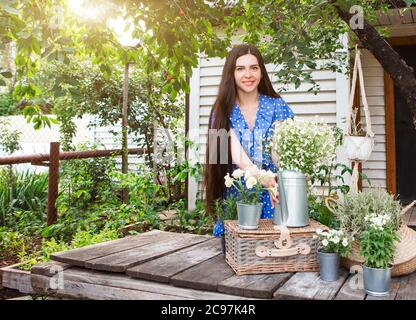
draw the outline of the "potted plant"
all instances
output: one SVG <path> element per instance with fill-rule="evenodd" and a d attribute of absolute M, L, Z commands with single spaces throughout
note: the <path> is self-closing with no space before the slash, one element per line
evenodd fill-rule
<path fill-rule="evenodd" d="M 269 170 L 268 171 L 260 170 L 255 166 L 250 166 L 246 170 L 238 169 L 234 170 L 231 177 L 228 172 L 224 178 L 226 187 L 233 187 L 238 191 L 237 208 L 238 221 L 241 229 L 246 229 L 250 230 L 259 228 L 258 227 L 262 209 L 262 205 L 259 201 L 259 195 L 262 190 L 269 190 L 262 187 L 262 181 L 271 178 L 275 178 L 275 174 Z"/>
<path fill-rule="evenodd" d="M 344 145 L 346 154 L 348 159 L 359 161 L 364 161 L 368 160 L 370 156 L 374 146 L 374 140 L 371 136 L 367 135 L 366 131 L 361 128 L 361 122 L 356 119 L 358 115 L 358 111 L 354 108 L 351 115 L 351 125 L 348 134 L 345 135 L 344 140 Z"/>
<path fill-rule="evenodd" d="M 237 218 L 237 207 L 236 200 L 235 196 L 231 194 L 230 196 L 224 199 L 217 199 L 214 203 L 214 207 L 217 215 L 220 220 L 224 222 L 226 220 L 236 220 Z M 225 234 L 221 234 L 221 239 L 222 251 L 225 256 L 226 249 L 225 242 Z"/>
<path fill-rule="evenodd" d="M 351 246 L 351 250 L 348 256 L 342 259 L 341 263 L 347 268 L 354 266 L 363 264 L 365 260 L 360 251 L 360 245 L 362 234 L 368 230 L 368 220 L 372 215 L 387 216 L 392 230 L 398 233 L 400 240 L 396 245 L 395 253 L 392 263 L 392 267 L 391 273 L 392 277 L 407 274 L 416 270 L 416 266 L 414 262 L 416 261 L 416 232 L 408 227 L 403 222 L 402 216 L 410 207 L 402 208 L 400 202 L 396 200 L 394 195 L 390 194 L 385 190 L 380 188 L 375 188 L 352 194 L 345 195 L 343 201 L 339 201 L 334 209 L 332 208 L 340 222 L 341 229 L 345 231 L 354 240 Z"/>
<path fill-rule="evenodd" d="M 327 231 L 323 231 L 322 229 L 317 229 L 316 232 L 319 239 L 320 246 L 318 250 L 318 257 L 320 264 L 320 278 L 325 281 L 335 281 L 338 279 L 339 275 L 340 256 L 345 256 L 349 253 L 351 243 L 349 239 L 342 230 L 331 229 Z"/>
<path fill-rule="evenodd" d="M 400 239 L 389 214 L 371 214 L 365 218 L 366 225 L 364 230 L 360 236 L 360 255 L 364 258 L 364 262 L 362 266 L 363 270 L 363 276 L 364 288 L 367 294 L 375 296 L 383 296 L 388 295 L 390 287 L 391 273 L 393 260 L 396 247 L 396 242 Z"/>
<path fill-rule="evenodd" d="M 278 176 L 280 199 L 280 207 L 276 206 L 275 216 L 274 220 L 275 224 L 283 224 L 290 227 L 300 227 L 309 224 L 308 213 L 307 184 L 305 175 L 311 176 L 320 166 L 331 163 L 335 156 L 336 146 L 336 132 L 328 125 L 319 121 L 309 121 L 299 118 L 295 118 L 276 123 L 274 131 L 271 137 L 270 147 L 274 162 L 279 169 Z"/>

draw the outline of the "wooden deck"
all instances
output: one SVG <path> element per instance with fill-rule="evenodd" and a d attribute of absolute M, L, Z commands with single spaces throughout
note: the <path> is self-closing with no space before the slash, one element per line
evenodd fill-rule
<path fill-rule="evenodd" d="M 350 273 L 343 269 L 339 281 L 328 283 L 319 279 L 319 274 L 314 272 L 282 273 L 259 275 L 236 276 L 231 268 L 226 264 L 221 249 L 220 239 L 208 236 L 173 233 L 155 230 L 142 234 L 52 255 L 52 261 L 34 266 L 31 271 L 31 286 L 36 293 L 60 297 L 87 299 L 144 299 L 155 300 L 167 299 L 171 300 L 198 299 L 202 300 L 243 299 L 352 299 L 357 300 L 374 299 L 365 295 L 364 290 L 360 288 L 360 275 Z M 386 299 L 416 299 L 416 273 L 408 276 L 393 279 L 391 293 Z"/>

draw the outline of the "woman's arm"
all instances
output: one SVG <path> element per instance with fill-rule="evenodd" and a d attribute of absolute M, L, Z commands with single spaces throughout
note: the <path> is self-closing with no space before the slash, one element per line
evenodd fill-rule
<path fill-rule="evenodd" d="M 250 167 L 254 166 L 257 168 L 257 172 L 254 173 L 255 176 L 258 177 L 260 173 L 260 169 L 256 167 L 245 151 L 241 145 L 233 129 L 230 129 L 231 145 L 231 154 L 233 162 L 241 169 L 244 170 Z M 263 181 L 262 184 L 267 188 L 274 188 L 276 185 L 276 180 L 273 178 L 271 178 L 266 181 Z M 272 208 L 274 207 L 274 203 L 278 201 L 278 195 L 275 195 L 271 192 L 269 192 L 271 201 Z"/>
<path fill-rule="evenodd" d="M 231 154 L 233 162 L 241 169 L 244 170 L 248 168 L 249 167 L 254 166 L 254 164 L 245 151 L 241 145 L 233 129 L 230 129 L 231 145 Z M 260 170 L 258 170 L 259 174 Z"/>

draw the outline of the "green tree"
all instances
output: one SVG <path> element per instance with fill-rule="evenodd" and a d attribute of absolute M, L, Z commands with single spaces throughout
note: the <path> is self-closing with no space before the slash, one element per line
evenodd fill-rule
<path fill-rule="evenodd" d="M 217 1 L 214 6 L 202 0 L 195 1 L 179 0 L 162 1 L 142 0 L 108 0 L 104 1 L 88 0 L 84 1 L 86 10 L 102 9 L 100 19 L 90 19 L 79 17 L 70 10 L 69 2 L 65 0 L 0 0 L 2 27 L 0 33 L 0 41 L 6 43 L 15 42 L 17 47 L 15 60 L 18 82 L 14 90 L 15 96 L 33 101 L 33 103 L 25 108 L 24 114 L 32 120 L 37 128 L 50 124 L 51 119 L 43 116 L 36 99 L 43 93 L 33 80 L 42 60 L 57 60 L 67 64 L 75 57 L 86 56 L 108 77 L 113 73 L 117 65 L 124 65 L 129 62 L 144 63 L 149 72 L 160 71 L 169 82 L 164 88 L 173 101 L 181 90 L 189 93 L 189 86 L 185 78 L 191 75 L 193 67 L 198 66 L 198 53 L 223 56 L 229 41 L 220 39 L 212 27 L 212 23 L 222 21 L 224 1 Z M 141 41 L 133 47 L 123 47 L 119 42 L 114 31 L 108 23 L 113 18 L 121 18 L 133 29 L 132 36 Z M 63 84 L 55 87 L 56 94 L 60 94 Z M 141 54 L 148 58 L 144 60 L 138 59 Z"/>
<path fill-rule="evenodd" d="M 228 27 L 227 34 L 231 35 L 242 28 L 245 32 L 243 40 L 259 45 L 265 53 L 266 60 L 279 66 L 276 74 L 284 84 L 295 84 L 296 88 L 305 82 L 311 84 L 310 90 L 317 90 L 318 87 L 311 77 L 311 71 L 315 69 L 331 69 L 335 71 L 344 71 L 347 65 L 342 43 L 340 39 L 345 33 L 349 34 L 352 46 L 356 43 L 371 52 L 391 77 L 405 99 L 413 115 L 416 128 L 416 79 L 412 69 L 401 59 L 399 55 L 388 43 L 385 38 L 386 32 L 380 27 L 375 28 L 370 23 L 375 21 L 377 11 L 386 12 L 390 8 L 400 5 L 410 7 L 416 0 L 401 1 L 369 0 L 237 0 L 234 5 L 230 15 L 226 18 Z M 362 26 L 356 24 L 361 11 L 363 19 Z M 323 60 L 323 64 L 317 64 L 318 60 Z"/>

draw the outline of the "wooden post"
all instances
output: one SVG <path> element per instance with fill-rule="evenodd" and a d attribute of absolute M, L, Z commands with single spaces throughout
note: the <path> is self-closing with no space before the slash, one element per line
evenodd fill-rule
<path fill-rule="evenodd" d="M 123 95 L 122 119 L 122 151 L 123 149 L 122 158 L 122 173 L 126 174 L 128 171 L 128 152 L 127 131 L 127 127 L 128 123 L 127 119 L 128 111 L 128 91 L 129 69 L 129 63 L 126 63 L 124 72 Z M 125 204 L 128 202 L 128 191 L 125 187 L 122 192 L 122 199 Z"/>
<path fill-rule="evenodd" d="M 50 147 L 50 162 L 49 166 L 48 189 L 48 196 L 47 219 L 47 225 L 49 226 L 57 221 L 57 210 L 55 205 L 58 193 L 59 175 L 59 170 L 60 142 L 51 142 Z"/>

